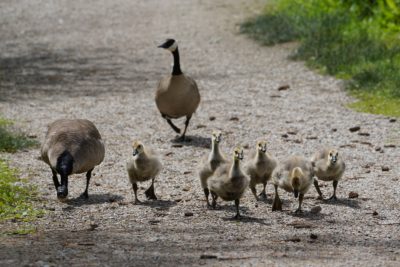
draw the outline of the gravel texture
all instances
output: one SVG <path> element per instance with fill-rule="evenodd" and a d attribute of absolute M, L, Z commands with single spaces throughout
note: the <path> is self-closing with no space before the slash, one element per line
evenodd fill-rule
<path fill-rule="evenodd" d="M 2 36 L 0 66 L 1 114 L 17 121 L 17 126 L 40 140 L 44 138 L 47 124 L 58 118 L 88 118 L 96 124 L 106 143 L 106 158 L 94 171 L 87 201 L 76 199 L 84 189 L 85 175 L 73 175 L 69 182 L 70 200 L 66 203 L 58 203 L 52 182 L 50 169 L 37 159 L 39 148 L 1 155 L 21 170 L 21 174 L 39 187 L 43 202 L 39 205 L 47 210 L 46 216 L 32 223 L 38 232 L 25 236 L 0 236 L 0 266 L 33 265 L 75 265 L 79 266 L 112 265 L 216 265 L 361 266 L 398 266 L 400 259 L 400 126 L 400 122 L 387 117 L 354 112 L 345 106 L 353 100 L 343 91 L 341 82 L 331 77 L 323 76 L 306 68 L 302 62 L 294 62 L 286 59 L 296 44 L 262 47 L 238 33 L 238 23 L 260 11 L 264 3 L 256 0 L 194 1 L 161 0 L 73 1 L 5 0 L 0 3 L 0 31 Z M 347 169 L 337 191 L 338 202 L 318 202 L 315 189 L 311 188 L 303 203 L 304 215 L 294 215 L 297 203 L 292 195 L 281 191 L 284 212 L 271 212 L 272 186 L 267 187 L 268 201 L 256 203 L 250 191 L 246 192 L 241 204 L 242 221 L 233 221 L 234 203 L 222 203 L 217 210 L 207 210 L 197 174 L 199 161 L 209 152 L 209 135 L 214 128 L 223 131 L 222 149 L 227 155 L 237 143 L 245 147 L 245 161 L 258 139 L 267 139 L 270 153 L 281 159 L 292 153 L 299 153 L 309 157 L 323 145 L 331 145 L 338 148 L 346 160 Z M 160 78 L 171 71 L 172 56 L 155 47 L 167 37 L 174 37 L 180 45 L 182 70 L 197 80 L 203 100 L 187 131 L 191 141 L 181 145 L 174 143 L 175 134 L 158 113 L 154 101 L 155 89 Z M 141 205 L 132 205 L 133 195 L 124 164 L 131 153 L 130 144 L 135 137 L 159 151 L 164 167 L 155 184 L 158 201 L 148 201 Z M 332 193 L 331 183 L 319 182 L 326 198 Z M 5 222 L 0 225 L 3 230 L 15 228 L 19 223 Z M 150 183 L 139 185 L 139 198 L 144 201 L 144 190 Z M 359 197 L 349 198 L 349 192 L 355 192 Z M 355 126 L 361 127 L 359 131 L 350 131 Z"/>

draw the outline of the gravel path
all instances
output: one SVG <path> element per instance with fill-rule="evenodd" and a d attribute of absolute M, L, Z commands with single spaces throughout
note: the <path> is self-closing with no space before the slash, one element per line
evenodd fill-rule
<path fill-rule="evenodd" d="M 25 236 L 0 236 L 0 266 L 30 265 L 133 265 L 138 266 L 161 265 L 291 265 L 338 266 L 342 265 L 397 266 L 400 259 L 400 163 L 400 124 L 382 116 L 357 113 L 345 107 L 352 99 L 341 90 L 341 81 L 309 71 L 302 62 L 293 62 L 286 59 L 295 45 L 289 44 L 272 47 L 262 47 L 238 33 L 238 23 L 258 10 L 264 3 L 255 0 L 195 1 L 160 0 L 72 1 L 7 0 L 0 3 L 0 57 L 0 113 L 17 121 L 19 127 L 42 140 L 49 122 L 62 117 L 91 119 L 97 125 L 106 143 L 105 161 L 95 170 L 89 193 L 90 201 L 75 200 L 84 189 L 85 175 L 76 175 L 70 178 L 70 202 L 64 203 L 57 202 L 49 168 L 37 159 L 39 149 L 1 155 L 22 171 L 22 175 L 39 186 L 47 215 L 33 223 L 38 233 Z M 245 218 L 238 222 L 230 219 L 234 212 L 233 203 L 223 203 L 218 210 L 207 210 L 197 175 L 198 162 L 209 150 L 209 135 L 213 129 L 223 130 L 223 151 L 228 154 L 239 143 L 245 146 L 245 158 L 261 138 L 268 140 L 270 152 L 280 159 L 292 153 L 300 153 L 310 157 L 317 148 L 326 144 L 338 147 L 345 158 L 348 167 L 338 189 L 339 200 L 335 203 L 317 201 L 315 188 L 311 188 L 304 201 L 305 214 L 298 216 L 292 214 L 297 204 L 291 194 L 283 193 L 284 211 L 271 213 L 271 201 L 256 203 L 249 189 L 243 197 L 241 211 Z M 154 103 L 154 93 L 159 79 L 170 71 L 172 56 L 155 47 L 167 37 L 173 37 L 179 41 L 183 71 L 193 76 L 198 82 L 202 97 L 201 107 L 193 118 L 188 133 L 192 141 L 180 147 L 173 142 L 175 135 L 158 113 Z M 133 195 L 125 168 L 126 158 L 131 154 L 130 143 L 133 138 L 139 138 L 160 152 L 164 168 L 156 183 L 156 193 L 161 200 L 132 206 Z M 323 192 L 327 197 L 332 191 L 331 184 L 321 182 Z M 319 205 L 323 210 L 318 214 L 312 214 L 309 209 Z M 140 186 L 139 198 L 143 199 L 147 183 Z M 0 225 L 5 230 L 17 226 L 10 222 Z M 272 198 L 273 189 L 270 184 L 267 188 L 268 198 Z M 358 193 L 358 198 L 348 199 L 351 191 Z M 362 128 L 356 132 L 348 131 L 354 125 Z M 276 90 L 283 85 L 290 85 L 288 90 Z M 382 166 L 387 166 L 390 171 L 382 171 Z"/>

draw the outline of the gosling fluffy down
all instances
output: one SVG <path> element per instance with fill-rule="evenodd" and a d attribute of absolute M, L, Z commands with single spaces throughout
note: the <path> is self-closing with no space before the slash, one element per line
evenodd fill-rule
<path fill-rule="evenodd" d="M 329 198 L 332 199 L 337 200 L 336 194 L 336 190 L 338 183 L 341 179 L 344 173 L 346 167 L 344 161 L 339 153 L 336 149 L 330 148 L 323 148 L 315 153 L 311 160 L 314 167 L 314 172 L 316 177 L 321 180 L 326 181 L 333 181 L 333 190 L 334 188 L 333 195 Z M 324 198 L 318 184 L 318 180 L 316 178 L 314 181 L 314 185 L 319 195 L 320 200 Z"/>
<path fill-rule="evenodd" d="M 99 132 L 95 126 L 91 121 L 83 119 L 59 119 L 49 125 L 45 138 L 41 148 L 41 159 L 50 166 L 53 176 L 53 180 L 57 193 L 58 199 L 63 200 L 68 196 L 68 179 L 69 175 L 82 173 L 86 172 L 87 181 L 85 190 L 81 197 L 88 198 L 88 191 L 89 183 L 93 169 L 103 161 L 105 153 L 104 143 Z M 61 175 L 61 185 L 58 179 L 57 174 Z"/>
<path fill-rule="evenodd" d="M 178 127 L 174 125 L 171 119 L 175 119 L 186 116 L 185 128 L 179 140 L 184 141 L 188 125 L 193 113 L 197 110 L 200 102 L 200 94 L 196 82 L 190 77 L 182 73 L 180 66 L 180 60 L 177 42 L 173 39 L 168 39 L 167 41 L 158 47 L 163 48 L 172 53 L 174 60 L 172 74 L 165 77 L 161 80 L 156 91 L 155 100 L 157 107 L 163 117 L 175 132 L 180 133 L 181 131 Z"/>
<path fill-rule="evenodd" d="M 278 191 L 278 187 L 283 189 L 288 192 L 293 192 L 295 197 L 295 198 L 299 197 L 299 206 L 295 213 L 302 212 L 301 207 L 304 196 L 308 191 L 310 187 L 313 182 L 313 175 L 314 177 L 313 167 L 310 161 L 301 156 L 292 155 L 280 164 L 278 166 L 273 172 L 272 177 L 272 182 L 275 188 L 275 197 L 273 203 L 272 210 L 282 210 L 282 206 L 281 201 L 279 197 Z"/>
<path fill-rule="evenodd" d="M 150 186 L 145 192 L 146 198 L 156 200 L 157 198 L 154 191 L 154 181 L 156 176 L 158 175 L 162 168 L 162 165 L 158 157 L 152 149 L 145 147 L 143 143 L 139 141 L 134 141 L 132 144 L 132 150 L 133 148 L 132 156 L 128 159 L 127 164 L 127 170 L 130 182 L 131 182 L 135 197 L 134 204 L 140 203 L 137 196 L 138 187 L 136 183 L 146 181 L 151 179 L 152 181 Z"/>
<path fill-rule="evenodd" d="M 250 178 L 250 182 L 249 186 L 254 196 L 257 201 L 259 200 L 256 190 L 256 184 L 263 184 L 263 191 L 258 195 L 264 199 L 267 199 L 266 190 L 265 192 L 267 183 L 271 178 L 272 172 L 276 168 L 277 164 L 277 160 L 267 152 L 267 145 L 266 141 L 259 141 L 256 146 L 256 150 L 250 160 L 247 164 L 245 169 L 247 174 Z"/>
<path fill-rule="evenodd" d="M 240 199 L 245 191 L 249 184 L 249 177 L 241 170 L 240 165 L 240 161 L 243 160 L 243 152 L 242 148 L 238 147 L 234 149 L 233 156 L 233 161 L 230 163 L 226 163 L 222 164 L 217 168 L 212 176 L 208 179 L 207 184 L 212 196 L 212 205 L 215 209 L 217 196 L 221 198 L 226 201 L 234 201 L 236 208 L 236 214 L 235 219 L 240 217 L 239 209 L 239 205 Z"/>
<path fill-rule="evenodd" d="M 221 141 L 221 137 L 222 135 L 220 131 L 213 131 L 211 138 L 212 145 L 211 146 L 211 150 L 208 156 L 201 162 L 199 174 L 201 185 L 203 189 L 206 198 L 207 206 L 210 207 L 209 198 L 209 191 L 207 183 L 208 178 L 212 176 L 214 172 L 222 163 L 226 162 L 226 158 L 219 149 L 219 145 Z"/>

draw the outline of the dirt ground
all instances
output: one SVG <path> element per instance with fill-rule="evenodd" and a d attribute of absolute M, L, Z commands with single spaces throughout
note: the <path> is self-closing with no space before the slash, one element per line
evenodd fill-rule
<path fill-rule="evenodd" d="M 196 0 L 191 1 L 165 0 L 72 1 L 4 0 L 0 2 L 0 87 L 1 93 L 0 114 L 17 121 L 17 127 L 42 140 L 49 122 L 62 117 L 90 119 L 96 124 L 106 143 L 105 161 L 95 169 L 87 202 L 77 198 L 84 189 L 85 175 L 73 175 L 69 182 L 70 200 L 66 203 L 58 203 L 48 166 L 37 160 L 39 148 L 1 155 L 21 170 L 21 174 L 39 187 L 42 202 L 38 205 L 47 211 L 45 216 L 32 223 L 37 233 L 22 236 L 0 236 L 0 266 L 115 266 L 119 265 L 146 266 L 210 265 L 219 266 L 398 266 L 400 261 L 400 132 L 399 121 L 393 122 L 387 117 L 354 112 L 345 105 L 354 100 L 342 90 L 342 83 L 334 78 L 320 75 L 306 68 L 302 62 L 294 62 L 287 59 L 296 44 L 262 47 L 238 32 L 238 23 L 260 11 L 264 3 L 256 0 Z M 314 151 L 324 145 L 337 147 L 346 160 L 347 168 L 343 180 L 338 184 L 338 202 L 318 201 L 315 189 L 311 188 L 304 201 L 304 215 L 294 215 L 297 203 L 291 194 L 283 193 L 284 212 L 271 212 L 272 186 L 267 187 L 268 201 L 256 203 L 249 189 L 241 201 L 241 221 L 232 220 L 234 203 L 222 203 L 217 210 L 207 210 L 197 174 L 199 161 L 209 152 L 209 135 L 214 128 L 223 131 L 222 149 L 227 155 L 236 144 L 243 144 L 247 157 L 258 139 L 267 139 L 269 152 L 281 160 L 294 152 L 310 157 Z M 174 142 L 175 134 L 159 114 L 154 103 L 154 92 L 160 78 L 170 73 L 172 58 L 170 54 L 155 47 L 170 36 L 179 42 L 182 70 L 197 80 L 202 96 L 201 106 L 193 118 L 188 133 L 191 141 L 180 145 Z M 131 153 L 130 142 L 137 137 L 160 153 L 164 168 L 155 183 L 158 201 L 147 201 L 142 205 L 132 205 L 133 195 L 124 164 Z M 332 191 L 331 183 L 320 182 L 324 196 L 329 196 Z M 1 224 L 2 231 L 19 227 L 18 223 L 6 222 Z M 144 200 L 144 190 L 149 183 L 140 184 L 139 198 Z M 318 205 L 323 209 L 317 215 L 309 211 Z M 348 131 L 353 126 L 361 126 L 359 132 Z M 358 192 L 358 198 L 349 198 L 349 192 Z M 276 90 L 283 85 L 290 85 L 288 90 Z"/>

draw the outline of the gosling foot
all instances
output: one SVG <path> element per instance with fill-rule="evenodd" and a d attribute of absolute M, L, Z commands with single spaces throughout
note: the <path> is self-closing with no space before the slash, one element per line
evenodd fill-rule
<path fill-rule="evenodd" d="M 265 192 L 261 192 L 258 196 L 259 199 L 263 200 L 267 200 L 267 196 Z"/>
<path fill-rule="evenodd" d="M 152 200 L 157 200 L 157 198 L 154 192 L 154 187 L 152 184 L 145 192 L 145 194 L 147 198 L 147 199 Z"/>
<path fill-rule="evenodd" d="M 274 201 L 272 207 L 272 211 L 282 211 L 282 203 L 280 199 L 274 199 Z"/>

